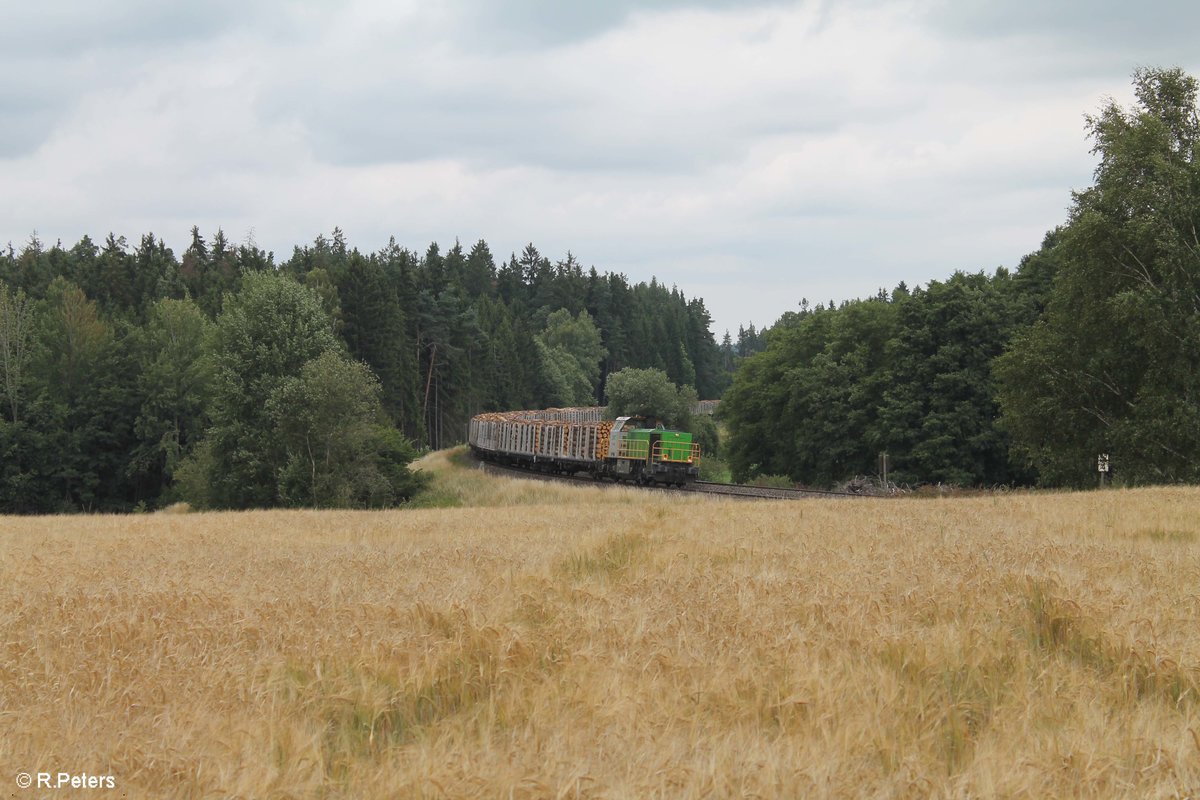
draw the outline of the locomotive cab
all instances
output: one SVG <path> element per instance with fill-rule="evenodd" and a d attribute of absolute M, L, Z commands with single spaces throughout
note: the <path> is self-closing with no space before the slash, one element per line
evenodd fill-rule
<path fill-rule="evenodd" d="M 621 417 L 616 420 L 610 435 L 609 459 L 612 463 L 612 470 L 619 477 L 631 478 L 640 483 L 654 482 L 681 485 L 699 476 L 699 447 L 693 441 L 690 433 L 668 429 L 659 424 L 654 427 L 635 427 L 639 423 L 646 425 L 646 419 L 637 417 Z"/>

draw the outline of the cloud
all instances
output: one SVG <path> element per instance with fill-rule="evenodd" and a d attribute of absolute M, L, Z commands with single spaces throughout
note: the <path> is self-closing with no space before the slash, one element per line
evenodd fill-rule
<path fill-rule="evenodd" d="M 788 4 L 779 0 L 613 0 L 591 3 L 564 3 L 557 0 L 510 0 L 500 3 L 483 0 L 466 0 L 451 4 L 457 29 L 463 32 L 466 45 L 473 49 L 481 47 L 497 51 L 525 50 L 576 44 L 621 27 L 633 16 L 646 13 L 657 14 L 679 10 L 742 11 L 759 7 L 781 7 Z"/>
<path fill-rule="evenodd" d="M 66 0 L 62 2 L 25 4 L 17 14 L 9 14 L 0 30 L 0 108 L 6 116 L 0 139 L 0 159 L 27 156 L 60 128 L 76 106 L 99 94 L 137 81 L 146 64 L 187 51 L 192 45 L 211 41 L 238 25 L 242 6 L 232 0 L 216 0 L 203 4 L 167 4 L 143 0 L 121 0 L 103 4 Z"/>
<path fill-rule="evenodd" d="M 1002 4 L 981 0 L 942 0 L 929 5 L 929 20 L 953 38 L 966 36 L 974 39 L 1021 38 L 1035 37 L 1065 45 L 1075 51 L 1091 50 L 1106 53 L 1109 57 L 1103 61 L 1111 66 L 1131 54 L 1140 57 L 1153 52 L 1159 64 L 1162 59 L 1194 59 L 1194 31 L 1200 23 L 1200 6 L 1189 0 L 1156 0 L 1148 3 L 1134 4 L 1117 0 L 1060 0 L 1053 2 L 1038 0 L 1014 0 Z"/>
<path fill-rule="evenodd" d="M 109 52 L 127 49 L 155 49 L 210 39 L 235 24 L 243 6 L 234 0 L 210 0 L 205 3 L 174 4 L 143 0 L 118 0 L 106 3 L 88 2 L 84 0 L 57 0 L 53 3 L 31 3 L 23 5 L 20 12 L 8 15 L 0 31 L 0 46 L 7 57 L 51 54 L 70 59 L 89 52 Z"/>
<path fill-rule="evenodd" d="M 0 238 L 22 242 L 35 228 L 47 239 L 155 232 L 181 248 L 192 225 L 240 240 L 251 234 L 280 256 L 338 224 L 361 249 L 381 248 L 390 237 L 421 251 L 430 240 L 487 240 L 499 259 L 531 241 L 553 259 L 570 249 L 585 263 L 647 281 L 651 275 L 707 301 L 719 331 L 743 322 L 769 323 L 800 300 L 843 299 L 950 274 L 1014 263 L 1065 217 L 1071 190 L 1087 186 L 1093 165 L 1082 119 L 1110 94 L 1126 98 L 1132 67 L 1184 49 L 1198 12 L 1169 3 L 1151 4 L 1132 22 L 1123 6 L 1077 6 L 1073 15 L 1024 0 L 1005 6 L 940 2 L 732 2 L 591 3 L 380 0 L 235 5 L 229 0 L 177 9 L 140 0 L 116 0 L 104 7 L 76 4 L 74 16 L 35 8 L 0 34 L 0 162 L 5 220 Z M 1156 46 L 1146 18 L 1169 30 Z"/>
<path fill-rule="evenodd" d="M 686 172 L 743 156 L 749 138 L 770 134 L 827 131 L 850 120 L 865 121 L 895 112 L 911 101 L 875 85 L 869 73 L 887 71 L 886 61 L 903 55 L 888 14 L 849 16 L 822 32 L 823 15 L 819 6 L 784 9 L 769 7 L 738 12 L 689 9 L 631 14 L 621 27 L 600 32 L 582 41 L 546 49 L 501 53 L 467 51 L 443 42 L 410 48 L 403 37 L 404 23 L 375 29 L 370 37 L 398 42 L 396 47 L 366 47 L 358 38 L 333 36 L 320 54 L 284 52 L 265 103 L 267 116 L 292 116 L 307 129 L 320 158 L 347 165 L 455 157 L 486 167 L 515 163 L 569 171 Z M 845 47 L 857 48 L 855 62 L 846 64 Z"/>

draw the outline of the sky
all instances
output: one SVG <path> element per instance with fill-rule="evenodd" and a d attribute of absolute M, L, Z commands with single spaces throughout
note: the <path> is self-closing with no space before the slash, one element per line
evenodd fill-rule
<path fill-rule="evenodd" d="M 20 249 L 35 233 L 45 243 L 153 233 L 181 254 L 194 226 L 275 252 L 277 261 L 336 226 L 363 252 L 381 249 L 391 238 L 413 250 L 486 240 L 499 261 L 531 243 L 553 261 L 572 253 L 583 265 L 676 286 L 688 297 L 703 297 L 717 337 L 751 323 L 763 328 L 801 302 L 840 301 L 966 272 L 1017 266 L 1068 213 L 1072 192 L 1089 186 L 1095 165 L 1085 119 L 1109 102 L 1132 103 L 1131 74 L 1138 66 L 1177 66 L 1200 75 L 1200 3 L 1169 0 L 932 0 L 892 1 L 618 0 L 307 0 L 303 2 L 66 0 L 37 4 L 8 3 L 0 36 L 0 238 Z"/>

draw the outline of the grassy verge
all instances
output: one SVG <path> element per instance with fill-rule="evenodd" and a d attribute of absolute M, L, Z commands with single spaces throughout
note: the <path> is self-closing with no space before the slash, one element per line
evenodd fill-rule
<path fill-rule="evenodd" d="M 500 477 L 484 472 L 464 445 L 450 450 L 432 452 L 413 463 L 413 468 L 430 475 L 429 485 L 409 503 L 411 508 L 468 508 L 558 504 L 628 504 L 642 502 L 645 494 L 634 488 L 610 484 L 582 485 L 568 485 L 531 479 Z M 701 498 L 682 498 L 685 504 Z"/>

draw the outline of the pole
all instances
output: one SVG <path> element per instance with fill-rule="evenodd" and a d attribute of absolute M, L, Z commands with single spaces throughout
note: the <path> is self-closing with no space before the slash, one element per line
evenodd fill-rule
<path fill-rule="evenodd" d="M 430 422 L 428 414 L 429 402 L 429 396 L 436 356 L 437 343 L 434 342 L 431 349 L 430 363 L 425 390 L 423 409 L 423 416 L 427 429 L 427 439 L 432 445 L 432 435 L 430 431 Z"/>

